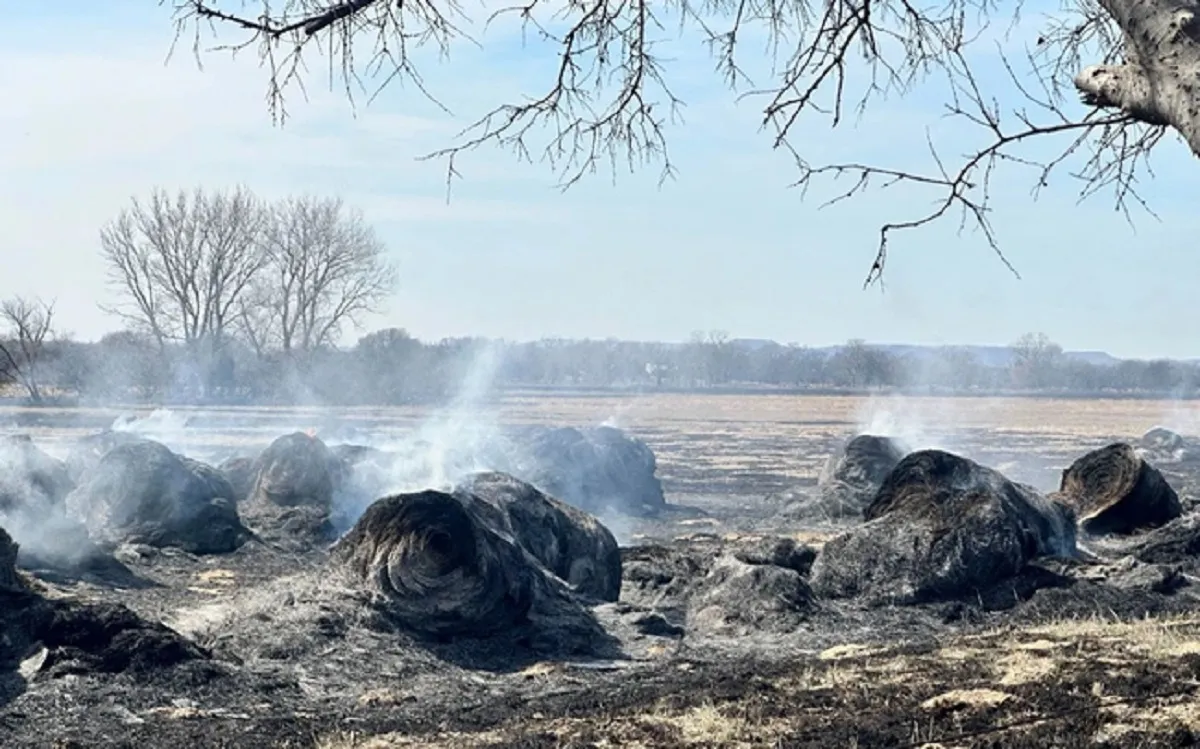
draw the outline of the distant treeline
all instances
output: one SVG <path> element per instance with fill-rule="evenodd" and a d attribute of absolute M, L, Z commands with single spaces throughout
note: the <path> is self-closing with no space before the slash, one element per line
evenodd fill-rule
<path fill-rule="evenodd" d="M 852 392 L 881 389 L 960 394 L 1013 393 L 1194 397 L 1200 377 L 1195 365 L 1165 360 L 1146 362 L 1069 354 L 1043 334 L 1027 334 L 1006 349 L 967 347 L 939 349 L 869 345 L 860 340 L 822 349 L 763 341 L 732 340 L 724 332 L 695 333 L 686 344 L 556 340 L 517 343 L 464 339 L 421 342 L 397 327 L 372 332 L 350 347 L 338 347 L 344 333 L 394 294 L 398 274 L 383 244 L 359 212 L 336 197 L 299 196 L 267 201 L 245 188 L 213 191 L 200 188 L 169 193 L 161 188 L 134 200 L 99 231 L 99 252 L 116 303 L 97 309 L 120 321 L 123 329 L 92 343 L 74 342 L 55 325 L 54 301 L 20 296 L 0 301 L 0 385 L 29 401 L 354 405 L 428 403 L 495 389 L 540 388 L 587 390 L 785 390 Z"/>
<path fill-rule="evenodd" d="M 1200 387 L 1200 369 L 1195 364 L 1168 360 L 1094 363 L 1067 354 L 1043 335 L 1026 335 L 1011 346 L 1003 364 L 986 363 L 968 348 L 909 349 L 903 355 L 856 340 L 831 349 L 731 340 L 721 334 L 696 335 L 684 344 L 659 344 L 602 340 L 546 340 L 524 343 L 462 338 L 423 343 L 399 328 L 372 332 L 347 349 L 327 346 L 304 352 L 262 352 L 234 338 L 220 346 L 198 349 L 126 331 L 113 333 L 92 344 L 58 339 L 45 341 L 33 361 L 10 355 L 1 369 L 13 391 L 33 401 L 66 399 L 93 402 L 367 405 L 437 403 L 469 393 L 525 388 L 662 391 L 786 390 L 849 392 L 883 389 L 944 394 L 1023 393 L 1027 394 L 1194 397 Z M 21 345 L 14 338 L 3 348 L 19 353 Z"/>

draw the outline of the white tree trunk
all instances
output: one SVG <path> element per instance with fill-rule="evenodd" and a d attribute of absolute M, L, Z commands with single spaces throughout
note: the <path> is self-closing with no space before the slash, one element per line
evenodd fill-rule
<path fill-rule="evenodd" d="M 1077 75 L 1074 82 L 1086 102 L 1095 106 L 1118 108 L 1147 123 L 1170 126 L 1183 136 L 1195 154 L 1200 156 L 1200 17 L 1200 4 L 1175 0 L 1099 0 L 1123 31 L 1125 39 L 1125 65 L 1090 65 Z"/>

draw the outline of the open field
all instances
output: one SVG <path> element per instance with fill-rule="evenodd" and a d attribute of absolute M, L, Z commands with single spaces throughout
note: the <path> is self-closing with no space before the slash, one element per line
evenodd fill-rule
<path fill-rule="evenodd" d="M 41 579 L 46 595 L 123 604 L 200 642 L 217 657 L 159 674 L 17 676 L 0 680 L 0 746 L 278 746 L 335 749 L 398 747 L 597 747 L 1190 746 L 1200 742 L 1200 573 L 1200 558 L 1178 563 L 1172 584 L 1111 590 L 1080 572 L 1053 567 L 1023 573 L 1002 591 L 981 592 L 979 601 L 873 608 L 851 603 L 822 603 L 753 622 L 726 611 L 718 626 L 692 611 L 678 629 L 648 627 L 648 612 L 675 610 L 634 573 L 647 559 L 627 547 L 622 601 L 594 607 L 598 621 L 619 640 L 619 652 L 600 658 L 549 657 L 450 643 L 426 643 L 366 626 L 350 606 L 321 597 L 325 549 L 294 552 L 248 545 L 227 556 L 158 552 L 121 556 L 139 582 L 119 585 L 102 579 Z M 345 440 L 389 444 L 425 430 L 451 440 L 499 425 L 615 423 L 653 448 L 668 501 L 678 509 L 657 518 L 605 518 L 626 547 L 671 543 L 702 560 L 752 547 L 766 537 L 790 538 L 817 548 L 841 526 L 807 526 L 782 516 L 766 495 L 812 484 L 831 450 L 856 431 L 890 432 L 914 448 L 938 447 L 966 455 L 1046 492 L 1056 489 L 1061 469 L 1090 449 L 1138 437 L 1157 424 L 1200 433 L 1200 404 L 1132 400 L 956 399 L 682 395 L 542 398 L 512 394 L 454 415 L 416 409 L 177 409 L 147 427 L 149 436 L 205 461 L 263 446 L 297 428 L 344 432 Z M 54 454 L 72 440 L 112 424 L 124 409 L 0 409 L 0 429 L 28 434 Z M 1200 476 L 1164 471 L 1190 509 Z"/>

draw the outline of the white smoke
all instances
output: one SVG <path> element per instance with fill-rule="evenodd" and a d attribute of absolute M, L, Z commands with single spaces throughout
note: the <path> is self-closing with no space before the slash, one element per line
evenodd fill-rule
<path fill-rule="evenodd" d="M 433 412 L 414 429 L 356 438 L 354 443 L 386 452 L 388 456 L 380 471 L 371 477 L 373 490 L 367 496 L 345 496 L 339 509 L 348 522 L 353 523 L 373 500 L 381 496 L 432 489 L 448 491 L 471 473 L 489 470 L 505 470 L 509 467 L 504 459 L 507 451 L 503 434 L 495 414 L 489 406 L 502 353 L 497 345 L 486 343 L 480 347 L 462 379 L 455 395 L 447 406 Z"/>
<path fill-rule="evenodd" d="M 932 449 L 955 451 L 962 445 L 954 433 L 955 413 L 960 407 L 955 399 L 904 396 L 898 395 L 873 395 L 858 406 L 855 418 L 857 433 L 887 437 L 898 440 L 911 450 Z"/>
<path fill-rule="evenodd" d="M 116 417 L 110 427 L 112 431 L 125 432 L 156 441 L 177 452 L 187 452 L 190 445 L 189 415 L 167 408 L 157 408 L 141 416 L 135 413 L 127 413 Z"/>

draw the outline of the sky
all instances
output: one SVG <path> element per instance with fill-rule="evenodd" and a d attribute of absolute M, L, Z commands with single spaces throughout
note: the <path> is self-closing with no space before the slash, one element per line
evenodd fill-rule
<path fill-rule="evenodd" d="M 475 335 L 521 340 L 556 337 L 678 341 L 698 330 L 724 330 L 732 336 L 827 346 L 856 337 L 878 343 L 1007 344 L 1026 332 L 1043 331 L 1066 348 L 1140 358 L 1200 356 L 1200 343 L 1186 332 L 1200 271 L 1194 198 L 1200 185 L 1200 164 L 1172 138 L 1153 159 L 1157 176 L 1142 189 L 1159 218 L 1141 214 L 1131 227 L 1106 194 L 1079 203 L 1079 186 L 1060 176 L 1034 201 L 1031 173 L 1003 168 L 992 183 L 994 222 L 1002 248 L 1021 276 L 1010 273 L 976 232 L 959 233 L 956 219 L 897 235 L 892 241 L 884 287 L 863 288 L 882 223 L 913 218 L 937 195 L 894 187 L 821 209 L 833 188 L 792 189 L 796 168 L 759 128 L 762 102 L 737 98 L 723 85 L 698 38 L 674 42 L 667 76 L 686 103 L 683 122 L 666 133 L 677 177 L 660 185 L 656 169 L 591 176 L 563 193 L 546 164 L 522 164 L 508 151 L 486 148 L 466 154 L 447 201 L 445 163 L 417 158 L 453 142 L 457 131 L 492 107 L 543 91 L 554 65 L 546 50 L 523 46 L 512 27 L 471 30 L 481 46 L 459 45 L 444 62 L 427 55 L 425 80 L 451 113 L 435 108 L 411 87 L 389 87 L 369 103 L 350 101 L 317 60 L 307 74 L 307 96 L 291 91 L 284 125 L 273 122 L 265 97 L 268 76 L 249 49 L 236 57 L 208 51 L 199 65 L 186 42 L 166 61 L 174 35 L 169 9 L 147 1 L 23 3 L 6 12 L 0 38 L 0 246 L 6 257 L 0 297 L 20 294 L 55 299 L 59 325 L 80 339 L 94 339 L 120 325 L 99 307 L 114 300 L 99 253 L 99 230 L 135 197 L 153 189 L 248 187 L 267 198 L 299 193 L 340 195 L 372 223 L 399 271 L 396 294 L 364 328 L 403 327 L 422 339 Z M 817 120 L 795 131 L 807 157 L 928 168 L 927 130 L 950 158 L 978 134 L 943 117 L 936 89 L 888 100 L 835 131 Z M 984 85 L 1003 85 L 1000 57 L 991 54 L 977 61 Z M 1023 30 L 1002 43 L 1017 54 L 1029 42 Z"/>

